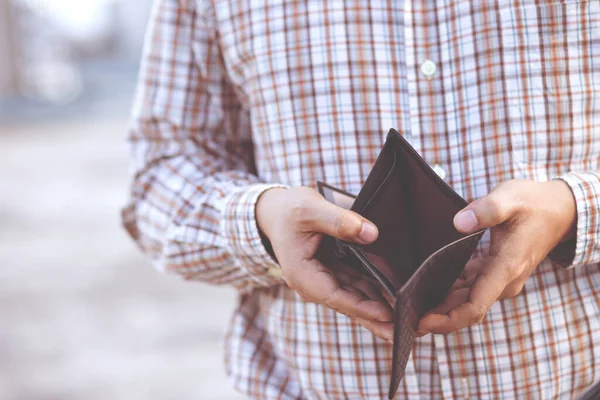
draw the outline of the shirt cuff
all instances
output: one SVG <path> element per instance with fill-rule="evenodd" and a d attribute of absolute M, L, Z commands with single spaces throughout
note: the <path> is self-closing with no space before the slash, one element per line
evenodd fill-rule
<path fill-rule="evenodd" d="M 576 233 L 575 238 L 568 242 L 561 244 L 550 256 L 551 259 L 568 268 L 570 267 L 595 263 L 600 261 L 600 174 L 592 172 L 572 172 L 556 178 L 562 180 L 569 185 L 576 201 L 577 214 Z"/>
<path fill-rule="evenodd" d="M 227 248 L 239 264 L 259 286 L 272 286 L 282 283 L 279 265 L 274 258 L 267 250 L 257 224 L 255 210 L 258 199 L 266 190 L 274 188 L 283 188 L 287 186 L 272 184 L 254 184 L 233 192 L 226 197 L 220 225 L 220 233 L 225 239 Z"/>

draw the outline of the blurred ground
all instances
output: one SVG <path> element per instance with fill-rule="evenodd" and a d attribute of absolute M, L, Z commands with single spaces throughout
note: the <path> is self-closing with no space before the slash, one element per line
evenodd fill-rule
<path fill-rule="evenodd" d="M 5 400 L 187 399 L 228 400 L 241 399 L 229 389 L 223 371 L 221 339 L 235 301 L 233 290 L 186 282 L 155 272 L 120 228 L 119 211 L 125 200 L 127 181 L 127 159 L 124 136 L 132 83 L 129 78 L 118 101 L 105 96 L 102 102 L 89 102 L 53 119 L 44 115 L 45 111 L 6 102 L 0 106 L 0 202 L 0 399 Z"/>

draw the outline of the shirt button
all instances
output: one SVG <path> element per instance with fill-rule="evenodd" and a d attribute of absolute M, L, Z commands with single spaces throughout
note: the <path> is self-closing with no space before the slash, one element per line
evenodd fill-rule
<path fill-rule="evenodd" d="M 439 164 L 435 164 L 432 169 L 433 169 L 436 174 L 443 180 L 446 178 L 446 172 L 444 168 L 440 165 Z"/>
<path fill-rule="evenodd" d="M 282 277 L 282 273 L 281 268 L 274 266 L 268 268 L 268 274 L 276 278 L 280 278 Z"/>
<path fill-rule="evenodd" d="M 424 76 L 430 79 L 431 78 L 435 75 L 437 69 L 436 65 L 433 61 L 429 60 L 425 60 L 421 65 L 421 71 Z"/>

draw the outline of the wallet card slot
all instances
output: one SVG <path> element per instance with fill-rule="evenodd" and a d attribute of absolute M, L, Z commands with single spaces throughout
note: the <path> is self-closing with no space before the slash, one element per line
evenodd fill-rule
<path fill-rule="evenodd" d="M 410 224 L 406 199 L 404 191 L 403 172 L 400 168 L 401 161 L 392 140 L 388 140 L 385 145 L 362 189 L 352 209 L 374 223 L 379 228 L 379 237 L 376 242 L 369 245 L 359 247 L 363 253 L 361 259 L 369 264 L 367 268 L 379 275 L 379 280 L 386 281 L 387 288 L 393 295 L 408 280 L 416 268 L 413 252 L 414 243 L 410 231 Z M 371 194 L 368 198 L 364 196 L 367 192 Z"/>
<path fill-rule="evenodd" d="M 390 168 L 385 177 L 381 183 L 377 188 L 373 194 L 362 208 L 359 213 L 362 214 L 366 212 L 373 202 L 373 201 L 379 194 L 386 183 L 391 177 L 396 167 L 397 161 L 397 156 L 395 151 L 392 151 L 393 159 L 392 164 Z"/>
<path fill-rule="evenodd" d="M 433 180 L 435 181 L 439 188 L 443 191 L 446 196 L 452 200 L 455 204 L 461 208 L 465 207 L 468 204 L 465 199 L 461 196 L 438 175 L 430 168 L 425 160 L 421 156 L 408 142 L 399 132 L 394 129 L 390 129 L 388 136 L 392 135 L 398 138 L 402 144 L 401 149 L 406 151 L 416 162 L 421 171 L 427 175 Z"/>
<path fill-rule="evenodd" d="M 407 205 L 413 253 L 414 269 L 433 253 L 448 244 L 465 236 L 454 228 L 453 220 L 456 213 L 466 206 L 467 202 L 436 174 L 400 134 L 392 130 L 389 134 L 402 165 L 404 186 L 402 190 Z"/>
<path fill-rule="evenodd" d="M 384 185 L 392 175 L 396 167 L 396 153 L 389 143 L 386 143 L 375 163 L 360 192 L 356 198 L 351 210 L 356 212 L 362 215 L 377 196 Z M 365 193 L 372 193 L 369 197 L 365 197 Z M 383 173 L 377 172 L 383 169 Z M 386 167 L 386 162 L 390 166 Z M 383 179 L 379 178 L 383 175 Z M 389 164 L 391 160 L 391 166 Z"/>
<path fill-rule="evenodd" d="M 367 255 L 371 254 L 371 265 L 387 276 L 396 291 L 408 280 L 416 268 L 413 253 L 414 242 L 411 234 L 409 217 L 404 191 L 402 172 L 399 168 L 399 162 L 394 156 L 393 169 L 387 173 L 386 178 L 378 188 L 377 192 L 364 207 L 360 214 L 375 224 L 379 230 L 379 237 L 375 242 L 369 245 L 359 246 Z M 392 158 L 394 152 L 388 155 Z"/>

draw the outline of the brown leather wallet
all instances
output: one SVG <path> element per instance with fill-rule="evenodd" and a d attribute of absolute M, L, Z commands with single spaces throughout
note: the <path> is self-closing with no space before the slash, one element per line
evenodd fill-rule
<path fill-rule="evenodd" d="M 393 398 L 402 379 L 412 347 L 418 322 L 425 313 L 441 303 L 450 288 L 459 276 L 470 258 L 484 232 L 482 231 L 469 235 L 460 234 L 453 226 L 453 216 L 468 203 L 439 177 L 400 134 L 391 129 L 382 150 L 358 195 L 355 196 L 318 181 L 319 191 L 328 201 L 356 212 L 373 222 L 379 228 L 379 238 L 371 245 L 362 245 L 346 242 L 330 237 L 323 237 L 317 256 L 326 265 L 333 262 L 342 264 L 375 278 L 393 298 L 394 332 L 392 370 L 388 397 Z"/>

